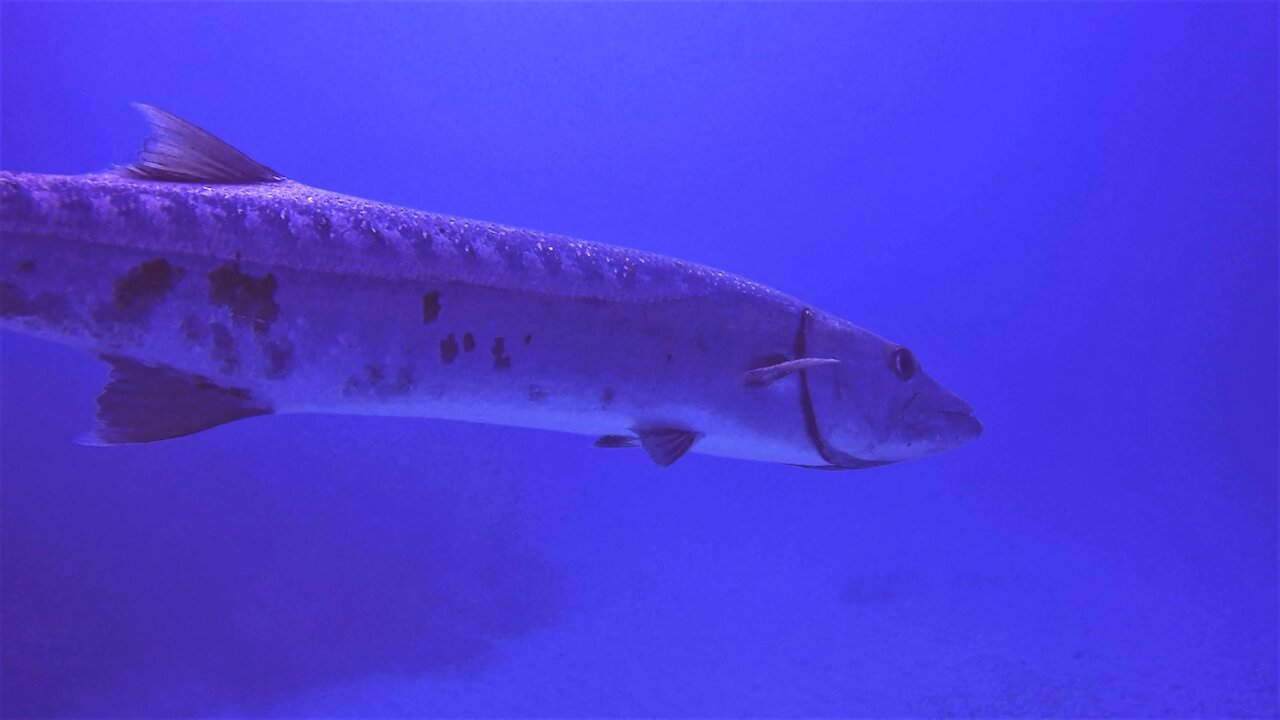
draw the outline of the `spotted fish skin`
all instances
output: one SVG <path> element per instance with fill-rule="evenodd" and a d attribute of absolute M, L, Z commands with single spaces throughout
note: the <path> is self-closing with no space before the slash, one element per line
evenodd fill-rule
<path fill-rule="evenodd" d="M 163 368 L 168 385 L 178 372 L 220 388 L 252 398 L 255 411 L 424 416 L 559 430 L 597 436 L 626 435 L 650 427 L 691 433 L 670 446 L 716 455 L 808 465 L 831 464 L 817 444 L 792 378 L 766 387 L 748 387 L 743 375 L 765 359 L 793 354 L 801 318 L 813 317 L 816 329 L 882 344 L 881 339 L 770 288 L 718 270 L 650 253 L 362 200 L 283 179 L 238 183 L 144 179 L 129 171 L 67 176 L 0 171 L 0 325 L 104 355 L 130 359 L 129 388 L 140 384 L 138 367 Z"/>
<path fill-rule="evenodd" d="M 57 315 L 3 307 L 4 325 L 98 352 L 123 354 L 250 388 L 280 411 L 426 415 L 575 430 L 592 435 L 623 431 L 639 420 L 706 421 L 706 412 L 682 412 L 665 406 L 696 388 L 742 396 L 739 377 L 755 356 L 790 347 L 800 305 L 789 297 L 724 272 L 647 253 L 366 201 L 289 182 L 267 185 L 200 185 L 137 180 L 110 174 L 63 176 L 0 172 L 0 284 L 15 296 L 56 298 Z M 133 323 L 112 316 L 130 273 L 161 260 L 171 269 L 171 285 L 133 303 L 152 306 Z M 785 460 L 818 462 L 804 437 L 793 398 L 775 409 L 759 408 L 791 430 L 797 450 Z M 436 314 L 424 323 L 424 295 L 440 305 Z M 470 334 L 479 348 L 463 351 L 463 336 Z M 441 354 L 451 335 L 457 347 Z"/>

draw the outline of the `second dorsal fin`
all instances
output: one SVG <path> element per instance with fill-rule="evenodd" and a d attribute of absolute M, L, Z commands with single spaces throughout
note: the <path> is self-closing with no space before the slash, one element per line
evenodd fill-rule
<path fill-rule="evenodd" d="M 215 184 L 243 184 L 273 182 L 285 179 L 279 173 L 255 161 L 212 134 L 170 113 L 155 107 L 135 102 L 135 107 L 143 114 L 148 126 L 147 136 L 135 162 L 117 169 L 121 174 L 131 178 L 176 182 Z"/>

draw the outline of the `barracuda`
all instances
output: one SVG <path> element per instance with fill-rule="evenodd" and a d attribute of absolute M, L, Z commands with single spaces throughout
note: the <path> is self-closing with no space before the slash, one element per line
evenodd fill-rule
<path fill-rule="evenodd" d="M 87 443 L 140 443 L 178 437 L 250 416 L 296 412 L 418 416 L 557 430 L 589 435 L 600 448 L 641 447 L 658 465 L 669 465 L 688 452 L 826 468 L 864 468 L 936 453 L 978 437 L 982 429 L 969 406 L 926 374 L 909 350 L 770 288 L 719 270 L 649 253 L 382 204 L 310 187 L 287 179 L 188 122 L 155 108 L 140 105 L 150 130 L 136 163 L 103 173 L 67 176 L 0 171 L 0 321 L 2 327 L 85 349 L 111 365 Z"/>

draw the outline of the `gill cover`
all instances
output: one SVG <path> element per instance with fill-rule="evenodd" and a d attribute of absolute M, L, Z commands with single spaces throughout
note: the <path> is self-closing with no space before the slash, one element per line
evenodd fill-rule
<path fill-rule="evenodd" d="M 885 465 L 890 461 L 863 459 L 838 448 L 829 443 L 831 420 L 841 418 L 846 410 L 840 406 L 840 386 L 838 382 L 824 383 L 817 382 L 823 370 L 810 366 L 799 370 L 800 399 L 808 436 L 815 449 L 828 465 L 810 467 L 835 470 L 863 469 Z M 838 341 L 840 337 L 824 323 L 818 323 L 816 312 L 806 307 L 802 312 L 794 350 L 796 358 L 825 357 L 841 357 L 846 351 Z M 834 392 L 823 391 L 828 387 L 834 388 Z M 824 417 L 828 423 L 824 427 Z"/>

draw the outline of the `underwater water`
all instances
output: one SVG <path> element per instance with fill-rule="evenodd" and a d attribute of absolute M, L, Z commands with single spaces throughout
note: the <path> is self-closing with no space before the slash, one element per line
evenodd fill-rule
<path fill-rule="evenodd" d="M 12 717 L 328 716 L 1277 716 L 1277 4 L 704 4 L 69 4 L 5 2 L 0 7 L 3 169 L 78 174 L 132 160 L 143 129 L 130 101 L 149 102 L 189 118 L 294 180 L 363 197 L 660 252 L 749 276 L 913 348 L 933 375 L 973 404 L 987 429 L 979 440 L 943 455 L 857 472 L 822 472 L 692 454 L 663 469 L 638 452 L 601 451 L 577 435 L 420 419 L 305 415 L 253 418 L 169 442 L 113 448 L 79 446 L 107 368 L 84 353 L 10 332 L 0 333 L 0 710 Z"/>

